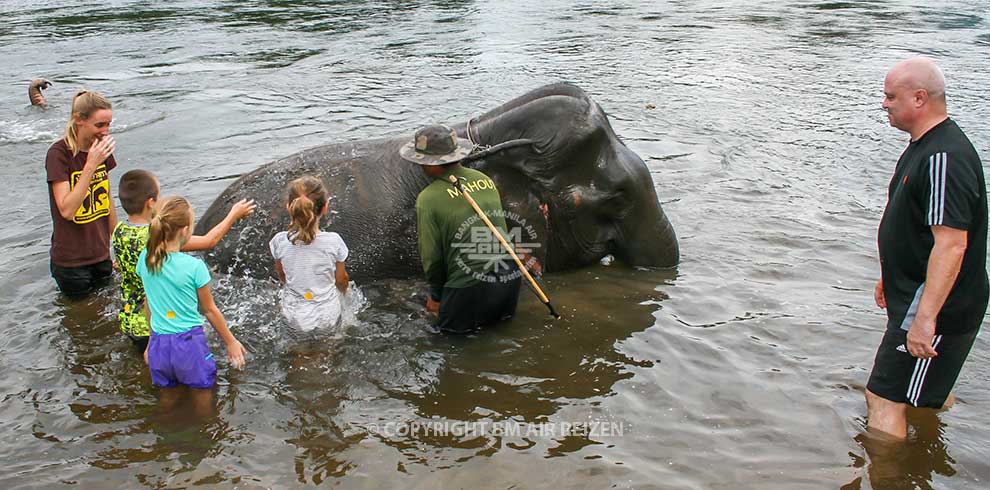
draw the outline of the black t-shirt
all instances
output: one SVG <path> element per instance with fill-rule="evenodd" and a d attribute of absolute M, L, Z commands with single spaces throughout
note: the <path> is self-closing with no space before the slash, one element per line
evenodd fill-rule
<path fill-rule="evenodd" d="M 967 231 L 968 241 L 958 277 L 936 320 L 936 333 L 941 334 L 958 334 L 972 331 L 981 325 L 990 292 L 986 269 L 987 239 L 987 196 L 983 168 L 975 148 L 955 122 L 948 118 L 911 143 L 899 159 L 888 190 L 888 202 L 879 228 L 878 242 L 884 290 L 887 303 L 888 329 L 909 329 L 915 315 L 925 283 L 929 256 L 934 244 L 933 226 L 944 226 Z"/>

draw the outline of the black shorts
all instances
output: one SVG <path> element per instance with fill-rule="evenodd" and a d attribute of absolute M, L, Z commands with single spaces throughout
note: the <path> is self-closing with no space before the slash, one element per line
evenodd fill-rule
<path fill-rule="evenodd" d="M 437 329 L 450 333 L 468 333 L 489 325 L 512 317 L 516 309 L 520 288 L 520 277 L 512 279 L 497 279 L 493 282 L 483 282 L 464 288 L 444 288 L 442 293 L 438 318 Z"/>
<path fill-rule="evenodd" d="M 50 263 L 51 274 L 55 280 L 61 292 L 71 298 L 80 298 L 107 284 L 112 274 L 112 263 L 109 259 L 98 263 L 75 267 L 65 267 Z"/>
<path fill-rule="evenodd" d="M 915 358 L 907 351 L 905 343 L 907 331 L 900 329 L 888 329 L 885 334 L 878 348 L 873 369 L 867 385 L 868 390 L 890 401 L 909 404 L 916 407 L 941 408 L 951 391 L 979 331 L 956 335 L 935 335 L 933 345 L 938 355 L 928 359 Z"/>
<path fill-rule="evenodd" d="M 151 336 L 134 336 L 130 334 L 125 333 L 126 336 L 131 340 L 133 345 L 142 353 L 147 349 L 149 342 Z"/>

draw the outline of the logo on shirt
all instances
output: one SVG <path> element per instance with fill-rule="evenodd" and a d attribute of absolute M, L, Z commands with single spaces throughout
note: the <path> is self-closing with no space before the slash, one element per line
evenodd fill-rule
<path fill-rule="evenodd" d="M 111 205 L 109 180 L 105 165 L 101 164 L 97 169 L 92 178 L 82 203 L 73 218 L 73 222 L 77 224 L 83 224 L 88 223 L 109 215 Z M 70 173 L 70 189 L 75 187 L 82 174 L 82 170 Z"/>
<path fill-rule="evenodd" d="M 515 268 L 516 264 L 497 236 L 485 225 L 476 214 L 462 222 L 454 236 L 454 241 L 450 244 L 458 253 L 454 261 L 464 272 L 483 282 L 511 281 L 523 274 L 517 269 L 508 274 L 503 274 Z M 508 230 L 500 230 L 501 235 L 528 269 L 536 265 L 536 258 L 532 256 L 533 251 L 540 247 L 535 228 L 517 214 L 510 211 L 499 210 L 492 213 L 489 217 L 504 217 Z M 486 271 L 494 272 L 498 277 L 489 276 Z"/>
<path fill-rule="evenodd" d="M 489 178 L 481 178 L 473 181 L 466 180 L 462 182 L 463 187 L 467 193 L 472 193 L 481 190 L 495 190 L 496 188 L 494 181 Z M 453 187 L 447 188 L 448 197 L 452 199 L 458 198 L 461 194 L 460 190 Z"/>

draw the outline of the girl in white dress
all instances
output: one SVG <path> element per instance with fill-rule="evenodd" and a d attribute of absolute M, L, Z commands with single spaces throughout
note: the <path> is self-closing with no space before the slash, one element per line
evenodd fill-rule
<path fill-rule="evenodd" d="M 319 219 L 328 212 L 328 199 L 327 192 L 321 180 L 311 176 L 304 176 L 289 183 L 287 207 L 291 220 L 288 230 L 276 234 L 271 240 L 269 245 L 278 275 L 285 285 L 281 293 L 282 313 L 293 327 L 306 331 L 319 327 L 337 327 L 341 321 L 341 295 L 347 292 L 349 279 L 345 266 L 348 249 L 341 237 L 336 233 L 319 230 Z"/>

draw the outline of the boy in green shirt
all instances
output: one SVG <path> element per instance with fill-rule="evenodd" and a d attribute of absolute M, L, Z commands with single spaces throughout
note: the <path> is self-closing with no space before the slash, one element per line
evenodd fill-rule
<path fill-rule="evenodd" d="M 121 310 L 118 315 L 121 330 L 144 352 L 151 331 L 143 310 L 146 297 L 142 281 L 136 272 L 137 259 L 147 244 L 149 233 L 148 225 L 154 213 L 154 208 L 159 196 L 159 184 L 157 178 L 150 172 L 143 170 L 132 170 L 122 175 L 118 187 L 118 195 L 128 218 L 118 223 L 112 234 L 112 247 L 121 276 Z M 251 214 L 256 207 L 253 200 L 242 200 L 233 205 L 227 216 L 204 236 L 194 236 L 182 247 L 182 251 L 208 250 L 217 244 L 237 220 Z"/>

